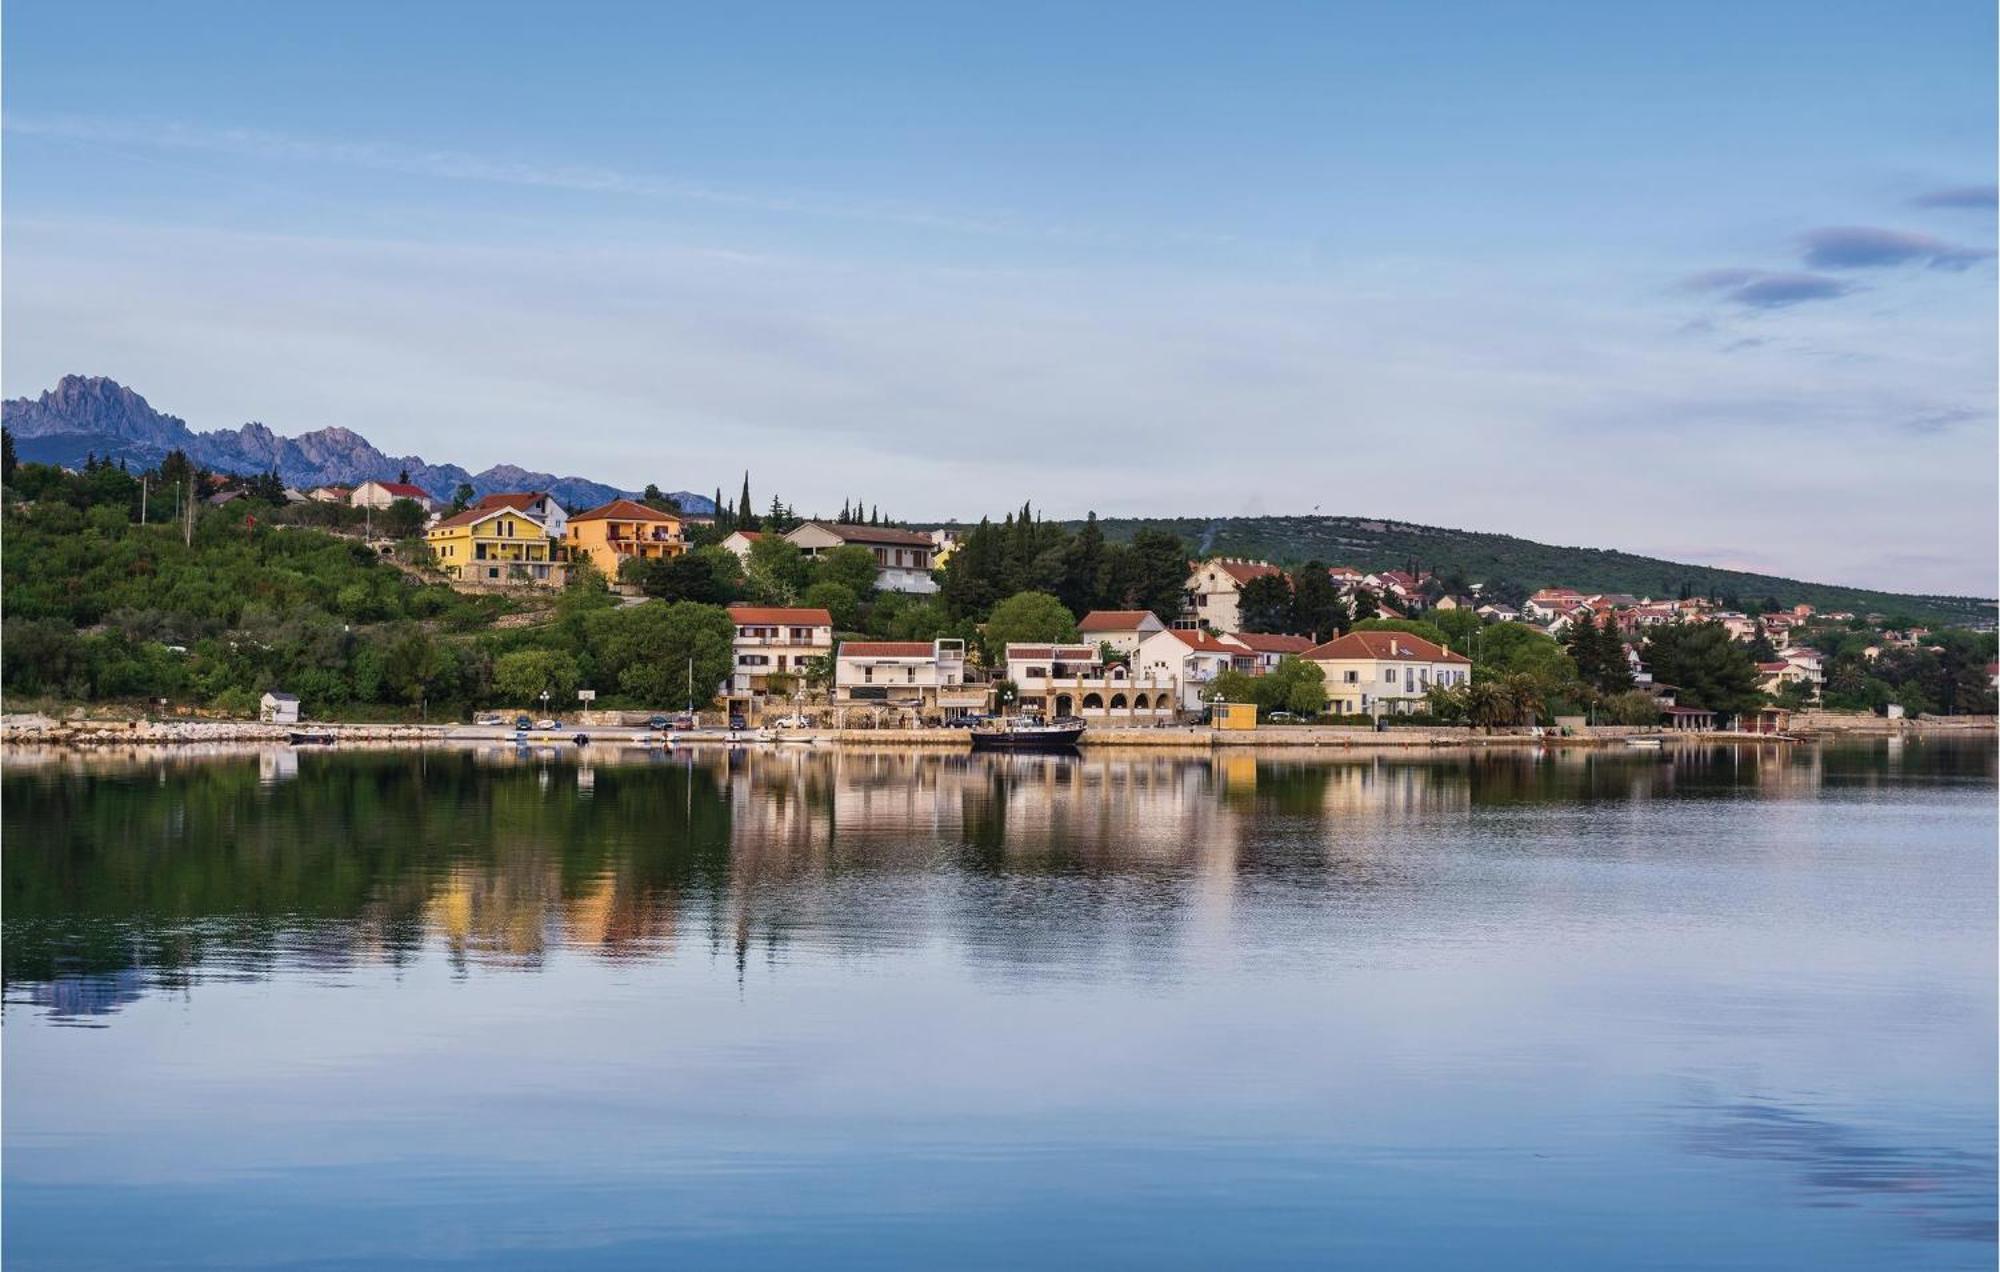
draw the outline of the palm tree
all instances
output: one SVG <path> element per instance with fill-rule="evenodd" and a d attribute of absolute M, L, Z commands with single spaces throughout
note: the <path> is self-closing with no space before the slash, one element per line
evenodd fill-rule
<path fill-rule="evenodd" d="M 1488 729 L 1511 718 L 1513 706 L 1501 684 L 1489 679 L 1478 679 L 1465 686 L 1463 700 L 1468 720 L 1473 724 Z"/>
<path fill-rule="evenodd" d="M 1508 713 L 1514 723 L 1536 723 L 1545 705 L 1545 697 L 1537 679 L 1527 673 L 1512 673 L 1502 679 L 1499 689 L 1508 707 Z"/>

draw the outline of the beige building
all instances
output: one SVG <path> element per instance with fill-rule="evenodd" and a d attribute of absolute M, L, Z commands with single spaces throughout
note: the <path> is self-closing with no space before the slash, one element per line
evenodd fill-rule
<path fill-rule="evenodd" d="M 1470 681 L 1470 659 L 1409 633 L 1389 631 L 1354 631 L 1306 651 L 1301 657 L 1322 667 L 1330 711 L 1340 714 L 1379 714 L 1418 710 L 1431 685 L 1457 685 Z"/>
<path fill-rule="evenodd" d="M 1019 713 L 1050 718 L 1072 716 L 1106 724 L 1149 724 L 1172 720 L 1177 713 L 1175 683 L 1169 676 L 1138 672 L 1122 663 L 1105 664 L 1099 645 L 1044 645 L 1009 643 L 1005 650 L 1005 676 L 1016 686 Z"/>
<path fill-rule="evenodd" d="M 1209 683 L 1216 676 L 1237 666 L 1237 660 L 1249 658 L 1249 651 L 1242 645 L 1229 643 L 1208 633 L 1180 628 L 1173 628 L 1150 635 L 1143 642 L 1133 660 L 1133 667 L 1144 675 L 1172 683 L 1176 687 L 1178 711 L 1192 715 L 1205 711 L 1205 696 Z"/>
<path fill-rule="evenodd" d="M 434 501 L 428 492 L 413 484 L 390 481 L 369 480 L 354 487 L 349 496 L 350 506 L 385 509 L 397 501 L 406 499 L 416 503 L 427 512 L 434 510 Z"/>
<path fill-rule="evenodd" d="M 1219 632 L 1234 632 L 1240 628 L 1239 594 L 1242 587 L 1255 578 L 1283 573 L 1277 567 L 1268 563 L 1228 558 L 1217 558 L 1199 563 L 1190 574 L 1186 587 L 1189 597 L 1189 614 L 1203 624 Z"/>

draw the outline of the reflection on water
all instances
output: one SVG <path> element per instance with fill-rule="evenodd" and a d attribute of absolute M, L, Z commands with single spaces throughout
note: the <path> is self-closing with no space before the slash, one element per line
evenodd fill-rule
<path fill-rule="evenodd" d="M 983 1241 L 995 1267 L 1024 1262 L 1023 1215 L 1062 1250 L 1097 1249 L 1117 1229 L 1119 1256 L 1143 1264 L 1366 1262 L 1769 1264 L 1905 1266 L 1912 1250 L 1950 1263 L 1993 1242 L 1993 750 L 1915 741 L 1889 746 L 1524 752 L 1131 754 L 1074 758 L 809 750 L 665 752 L 473 750 L 12 755 L 3 781 L 8 1233 L 45 1258 L 112 1259 L 118 1252 L 54 1239 L 68 1205 L 142 1209 L 163 1185 L 123 1176 L 62 1107 L 81 1075 L 161 1082 L 163 1100 L 207 1066 L 156 1068 L 160 1008 L 177 1013 L 197 1054 L 227 1055 L 260 1028 L 323 1032 L 353 994 L 385 1013 L 508 1024 L 526 1069 L 545 1031 L 580 1049 L 531 1085 L 569 1110 L 557 1121 L 513 1086 L 486 1090 L 479 1117 L 518 1143 L 596 1116 L 631 1065 L 700 1071 L 725 1046 L 747 1067 L 614 1116 L 606 1135 L 653 1124 L 697 1157 L 828 1187 L 797 1135 L 841 1147 L 849 1220 L 786 1211 L 708 1247 L 674 1217 L 720 1204 L 721 1176 L 626 1163 L 656 1193 L 615 1248 L 640 1265 L 671 1254 L 785 1265 L 805 1239 L 823 1262 L 874 1262 L 868 1233 L 898 1232 L 897 1263 Z M 333 1080 L 345 1106 L 384 1103 L 367 1142 L 415 1154 L 436 1141 L 396 1108 L 402 1079 L 289 1058 L 264 1072 L 278 1125 L 315 1125 Z M 526 1174 L 442 1202 L 494 1204 L 494 1234 L 453 1257 L 582 1262 L 603 1217 L 506 1238 Z M 161 1143 L 205 1142 L 224 1177 L 294 1178 L 246 1141 L 180 1124 Z M 490 1067 L 493 1049 L 425 1025 L 368 1045 Z M 988 1198 L 934 1202 L 925 1246 L 900 1198 L 951 1179 Z M 189 1230 L 187 1256 L 259 1257 L 240 1232 Z M 750 1074 L 824 1069 L 789 1102 Z M 543 1150 L 582 1179 L 596 1167 L 568 1144 Z M 897 1175 L 909 1137 L 944 1157 Z M 318 1232 L 306 1201 L 278 1199 L 272 1212 Z M 1053 1170 L 1063 1196 L 1031 1195 L 1030 1180 Z M 416 1260 L 408 1243 L 345 1256 Z M 719 1108 L 736 1110 L 731 1130 L 700 1131 Z M 411 1187 L 390 1155 L 380 1187 Z M 74 1192 L 98 1168 L 110 1192 Z"/>

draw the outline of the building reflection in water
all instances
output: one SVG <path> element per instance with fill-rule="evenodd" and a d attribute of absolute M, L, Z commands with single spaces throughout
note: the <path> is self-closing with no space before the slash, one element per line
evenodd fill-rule
<path fill-rule="evenodd" d="M 1170 959 L 1185 933 L 1212 949 L 1232 928 L 1246 878 L 1310 890 L 1412 880 L 1405 858 L 1410 836 L 1470 834 L 1476 814 L 1522 806 L 1685 797 L 1792 797 L 1828 782 L 1862 785 L 1910 768 L 1922 746 L 1834 753 L 1775 745 L 1670 751 L 1193 753 L 1141 751 L 1078 758 L 796 748 L 755 751 L 514 748 L 430 751 L 11 753 L 5 777 L 5 978 L 9 999 L 84 1018 L 130 1002 L 135 972 L 156 988 L 298 966 L 396 965 L 441 947 L 455 967 L 537 968 L 559 952 L 614 960 L 662 957 L 687 939 L 743 962 L 757 949 L 776 961 L 797 932 L 855 950 L 946 938 L 977 962 L 1035 960 L 1038 924 L 1134 964 Z M 1932 757 L 1946 772 L 1993 773 L 1988 749 Z"/>

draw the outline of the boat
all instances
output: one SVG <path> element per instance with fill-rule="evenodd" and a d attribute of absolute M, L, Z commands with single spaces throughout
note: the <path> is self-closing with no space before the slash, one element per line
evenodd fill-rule
<path fill-rule="evenodd" d="M 293 746 L 316 745 L 334 745 L 336 736 L 329 732 L 306 732 L 296 731 L 288 734 L 288 741 Z"/>
<path fill-rule="evenodd" d="M 976 751 L 1059 752 L 1074 750 L 1086 727 L 1081 720 L 1064 720 L 1045 723 L 1033 717 L 1012 717 L 970 730 L 972 749 Z"/>
<path fill-rule="evenodd" d="M 1627 743 L 1630 747 L 1649 749 L 1659 749 L 1662 745 L 1662 740 L 1657 738 L 1630 738 Z"/>

